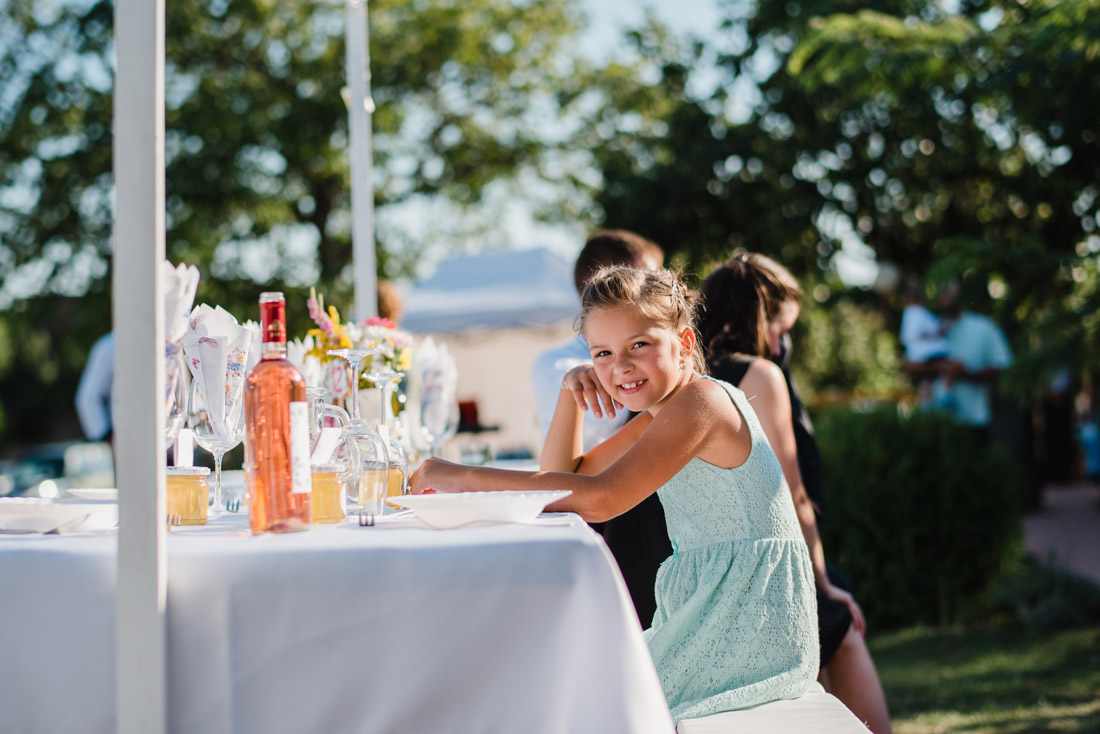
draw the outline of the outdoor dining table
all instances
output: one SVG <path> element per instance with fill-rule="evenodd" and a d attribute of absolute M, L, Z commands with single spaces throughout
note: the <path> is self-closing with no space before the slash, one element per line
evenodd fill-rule
<path fill-rule="evenodd" d="M 503 524 L 432 531 L 410 520 L 363 527 L 353 520 L 292 534 L 251 536 L 245 514 L 220 516 L 203 527 L 173 527 L 168 537 L 167 660 L 168 732 L 206 734 L 381 732 L 527 732 L 672 732 L 672 725 L 657 675 L 619 574 L 602 540 L 574 514 L 543 515 L 531 524 Z M 0 733 L 78 732 L 92 734 L 115 731 L 115 593 L 117 577 L 117 533 L 0 536 Z"/>

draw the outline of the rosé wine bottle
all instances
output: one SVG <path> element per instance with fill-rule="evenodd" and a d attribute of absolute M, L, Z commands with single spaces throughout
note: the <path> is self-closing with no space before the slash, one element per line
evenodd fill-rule
<path fill-rule="evenodd" d="M 245 418 L 246 424 L 245 465 L 251 529 L 254 534 L 269 532 L 291 532 L 309 529 L 311 520 L 311 474 L 309 462 L 308 406 L 306 399 L 304 378 L 286 358 L 285 300 L 281 292 L 266 292 L 260 295 L 262 358 L 247 377 L 245 388 Z"/>

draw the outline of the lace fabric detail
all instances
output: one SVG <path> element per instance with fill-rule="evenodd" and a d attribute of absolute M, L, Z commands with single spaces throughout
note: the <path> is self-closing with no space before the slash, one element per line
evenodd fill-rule
<path fill-rule="evenodd" d="M 816 678 L 818 667 L 817 613 L 812 568 L 783 472 L 745 395 L 738 389 L 715 379 L 726 390 L 750 429 L 751 447 L 749 458 L 738 468 L 723 469 L 694 458 L 659 491 L 675 553 L 661 565 L 656 584 L 657 611 L 646 637 L 675 720 L 692 718 L 801 695 Z"/>

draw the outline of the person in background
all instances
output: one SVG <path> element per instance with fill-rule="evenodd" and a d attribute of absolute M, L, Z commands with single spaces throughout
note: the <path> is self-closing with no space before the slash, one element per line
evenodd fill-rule
<path fill-rule="evenodd" d="M 885 696 L 864 639 L 865 619 L 842 573 L 825 559 L 812 498 L 807 489 L 807 477 L 814 488 L 818 507 L 823 503 L 824 478 L 819 454 L 808 419 L 790 380 L 789 372 L 770 359 L 785 360 L 788 354 L 789 333 L 799 314 L 802 291 L 796 279 L 776 261 L 756 253 L 739 252 L 710 274 L 701 286 L 698 327 L 710 375 L 741 388 L 750 399 L 766 435 L 781 464 L 812 563 L 816 590 L 822 683 L 876 734 L 889 734 L 891 728 Z"/>
<path fill-rule="evenodd" d="M 390 280 L 378 280 L 377 285 L 377 308 L 378 316 L 387 319 L 397 326 L 401 323 L 404 312 L 403 298 L 397 288 Z"/>
<path fill-rule="evenodd" d="M 619 566 L 643 627 L 648 626 L 656 608 L 654 585 L 658 566 L 671 552 L 662 506 L 656 496 L 651 496 L 627 513 L 608 522 L 594 526 L 603 536 Z M 590 278 L 603 267 L 623 265 L 652 270 L 660 268 L 664 258 L 663 250 L 650 240 L 625 230 L 603 230 L 590 235 L 578 256 L 574 268 L 574 283 L 579 294 L 583 291 Z M 536 402 L 539 425 L 544 437 L 548 431 L 562 389 L 564 375 L 576 366 L 592 364 L 588 345 L 581 333 L 572 340 L 544 351 L 536 358 L 531 371 L 531 380 Z M 586 451 L 591 450 L 617 432 L 630 418 L 630 411 L 621 411 L 613 415 L 594 414 L 591 410 L 583 416 L 583 446 Z"/>
<path fill-rule="evenodd" d="M 945 327 L 949 359 L 927 363 L 906 363 L 907 370 L 917 379 L 933 377 L 932 402 L 937 405 L 949 402 L 953 404 L 953 414 L 957 421 L 972 428 L 984 438 L 989 439 L 989 430 L 992 417 L 992 387 L 1003 371 L 1012 364 L 1013 356 L 1003 332 L 991 319 L 963 308 L 960 283 L 953 279 L 940 289 L 937 302 Z"/>
<path fill-rule="evenodd" d="M 656 585 L 657 611 L 645 636 L 675 722 L 800 696 L 812 685 L 818 668 L 817 626 L 814 621 L 813 574 L 781 468 L 743 391 L 702 374 L 703 365 L 693 325 L 693 305 L 683 284 L 675 273 L 618 266 L 598 272 L 583 292 L 581 324 L 594 363 L 568 371 L 542 455 L 543 471 L 531 473 L 458 465 L 430 458 L 411 476 L 412 491 L 514 490 L 567 489 L 572 494 L 548 506 L 550 510 L 574 511 L 589 521 L 613 518 L 657 492 L 666 511 L 675 552 L 662 564 Z M 587 413 L 619 413 L 626 408 L 639 414 L 609 439 L 585 453 L 581 439 L 581 421 Z"/>
<path fill-rule="evenodd" d="M 945 328 L 939 317 L 925 306 L 923 288 L 919 281 L 908 282 L 906 290 L 906 306 L 903 311 L 898 338 L 904 349 L 906 362 L 915 365 L 920 365 L 926 370 L 949 374 L 949 345 L 945 335 Z M 951 411 L 955 408 L 949 392 L 945 394 L 942 404 L 932 404 L 932 379 L 923 379 L 918 382 L 918 400 L 923 405 Z"/>
<path fill-rule="evenodd" d="M 109 332 L 94 343 L 90 351 L 75 394 L 75 406 L 82 429 L 88 441 L 113 441 L 113 377 L 115 356 L 113 332 Z"/>

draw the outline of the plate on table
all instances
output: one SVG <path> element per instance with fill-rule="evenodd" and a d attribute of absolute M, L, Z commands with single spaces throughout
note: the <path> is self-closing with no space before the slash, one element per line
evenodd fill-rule
<path fill-rule="evenodd" d="M 408 495 L 386 498 L 389 503 L 412 510 L 419 519 L 429 526 L 439 529 L 452 528 L 479 522 L 496 523 L 531 523 L 547 505 L 571 494 L 570 490 L 515 492 L 510 491 L 492 492 L 473 492 Z"/>
<path fill-rule="evenodd" d="M 78 527 L 70 529 L 78 531 L 111 529 L 118 523 L 118 502 L 72 499 L 52 499 L 25 497 L 2 497 L 0 501 L 0 529 L 22 531 L 45 532 L 84 515 L 89 516 Z"/>
<path fill-rule="evenodd" d="M 71 488 L 65 491 L 72 497 L 83 500 L 95 500 L 112 501 L 117 502 L 118 498 L 118 490 L 114 488 Z"/>

